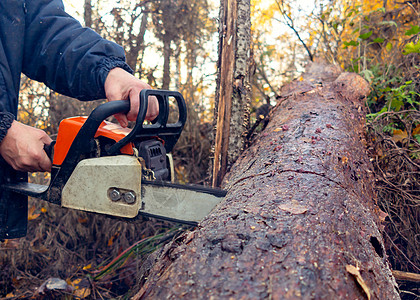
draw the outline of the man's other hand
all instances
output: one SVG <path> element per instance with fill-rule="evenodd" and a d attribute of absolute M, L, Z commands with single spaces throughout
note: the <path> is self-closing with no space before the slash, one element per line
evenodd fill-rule
<path fill-rule="evenodd" d="M 124 70 L 120 68 L 114 68 L 109 72 L 104 85 L 106 96 L 109 101 L 118 100 L 125 100 L 130 99 L 130 110 L 127 115 L 121 114 L 116 114 L 115 117 L 122 127 L 127 127 L 129 121 L 135 121 L 136 119 L 139 108 L 139 100 L 140 91 L 144 89 L 151 89 L 151 87 L 146 83 L 140 80 Z M 159 115 L 159 106 L 156 97 L 149 97 L 148 106 L 146 117 L 146 120 L 153 120 Z"/>
<path fill-rule="evenodd" d="M 12 166 L 15 170 L 28 172 L 51 171 L 52 164 L 44 149 L 44 145 L 52 142 L 51 138 L 43 131 L 23 124 L 14 120 L 2 142 L 0 144 L 0 153 L 7 163 Z"/>

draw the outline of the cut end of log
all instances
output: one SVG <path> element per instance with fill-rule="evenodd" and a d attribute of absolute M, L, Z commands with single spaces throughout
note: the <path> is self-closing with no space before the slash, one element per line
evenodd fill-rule
<path fill-rule="evenodd" d="M 344 72 L 334 81 L 334 85 L 340 93 L 342 93 L 345 98 L 349 99 L 353 99 L 353 101 L 364 100 L 371 90 L 369 83 L 363 78 L 359 75 L 352 73 Z M 364 103 L 359 103 L 362 104 Z"/>

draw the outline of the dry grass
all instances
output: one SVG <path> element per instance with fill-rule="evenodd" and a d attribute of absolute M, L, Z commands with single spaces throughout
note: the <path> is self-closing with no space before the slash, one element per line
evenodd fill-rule
<path fill-rule="evenodd" d="M 413 111 L 388 112 L 380 115 L 368 124 L 372 145 L 372 158 L 376 173 L 376 187 L 380 207 L 389 215 L 386 220 L 385 239 L 388 253 L 393 269 L 420 273 L 420 151 L 420 143 L 410 134 L 420 120 L 420 112 L 412 110 Z M 404 125 L 407 135 L 398 136 L 387 133 L 383 131 L 384 126 L 397 122 Z"/>

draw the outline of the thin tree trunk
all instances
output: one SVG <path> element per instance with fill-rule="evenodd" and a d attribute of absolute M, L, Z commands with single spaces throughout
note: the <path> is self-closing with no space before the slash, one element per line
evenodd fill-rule
<path fill-rule="evenodd" d="M 171 48 L 171 40 L 168 35 L 165 35 L 163 42 L 163 46 L 164 60 L 163 72 L 162 89 L 167 90 L 169 90 L 170 82 L 170 64 L 171 54 L 172 52 L 170 46 Z"/>
<path fill-rule="evenodd" d="M 84 16 L 85 26 L 90 28 L 91 26 L 92 28 L 92 7 L 91 0 L 85 0 L 84 3 Z"/>
<path fill-rule="evenodd" d="M 138 61 L 140 52 L 144 50 L 145 47 L 144 42 L 144 38 L 148 24 L 148 15 L 147 11 L 142 13 L 140 28 L 137 34 L 133 32 L 132 27 L 130 33 L 131 37 L 129 41 L 130 45 L 130 51 L 126 55 L 126 60 L 129 66 L 133 69 L 136 74 L 137 71 L 141 72 L 143 70 L 137 66 Z"/>
<path fill-rule="evenodd" d="M 219 186 L 225 174 L 240 154 L 243 149 L 244 143 L 244 133 L 248 129 L 249 115 L 250 91 L 250 41 L 251 43 L 250 30 L 251 25 L 250 18 L 250 0 L 221 0 L 219 32 L 219 51 L 218 74 L 216 93 L 216 105 L 215 109 L 216 129 L 214 148 L 214 159 L 212 169 L 212 182 L 213 186 Z"/>
<path fill-rule="evenodd" d="M 134 299 L 177 299 L 229 299 L 399 299 L 398 289 L 387 260 L 380 230 L 381 214 L 374 200 L 372 167 L 365 151 L 364 126 L 364 101 L 369 89 L 367 82 L 356 74 L 339 72 L 338 68 L 313 65 L 301 81 L 297 81 L 282 89 L 282 98 L 270 115 L 272 119 L 266 128 L 236 162 L 225 179 L 224 188 L 229 191 L 225 199 L 194 231 L 187 233 L 164 248 L 148 276 L 148 281 Z"/>

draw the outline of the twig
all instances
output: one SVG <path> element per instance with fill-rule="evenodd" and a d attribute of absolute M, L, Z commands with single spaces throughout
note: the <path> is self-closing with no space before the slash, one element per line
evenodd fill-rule
<path fill-rule="evenodd" d="M 396 270 L 392 270 L 392 273 L 394 277 L 398 280 L 403 280 L 413 282 L 420 282 L 420 274 L 415 273 L 407 272 Z"/>

